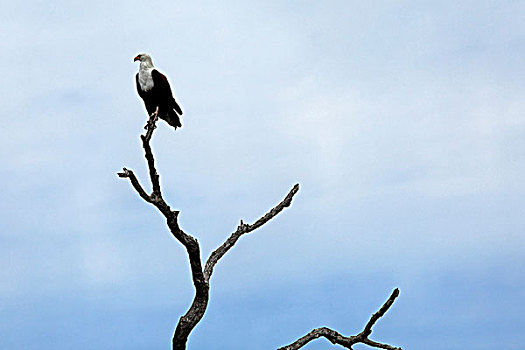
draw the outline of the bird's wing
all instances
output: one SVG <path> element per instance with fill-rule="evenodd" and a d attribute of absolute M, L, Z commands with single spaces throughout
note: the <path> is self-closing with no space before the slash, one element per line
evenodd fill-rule
<path fill-rule="evenodd" d="M 182 110 L 178 104 L 175 100 L 172 94 L 171 88 L 166 76 L 154 69 L 152 72 L 152 76 L 154 87 L 161 96 L 162 100 L 169 101 L 170 105 L 179 115 L 183 114 Z"/>

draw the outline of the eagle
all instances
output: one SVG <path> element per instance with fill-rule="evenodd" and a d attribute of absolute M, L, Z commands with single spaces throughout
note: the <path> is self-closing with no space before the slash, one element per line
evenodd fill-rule
<path fill-rule="evenodd" d="M 183 114 L 182 109 L 173 97 L 169 82 L 165 75 L 159 72 L 153 65 L 151 56 L 142 52 L 134 58 L 134 61 L 140 61 L 139 71 L 136 75 L 136 84 L 137 92 L 144 102 L 147 111 L 150 116 L 156 115 L 160 118 L 164 120 L 170 125 L 176 129 L 182 126 L 179 116 Z"/>

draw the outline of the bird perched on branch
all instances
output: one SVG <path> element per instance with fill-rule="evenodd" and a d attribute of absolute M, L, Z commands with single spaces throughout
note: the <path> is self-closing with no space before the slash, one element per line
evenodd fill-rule
<path fill-rule="evenodd" d="M 182 126 L 179 116 L 183 114 L 182 110 L 174 98 L 168 81 L 165 75 L 156 70 L 151 58 L 148 54 L 142 53 L 134 57 L 134 61 L 140 61 L 139 71 L 136 75 L 136 85 L 138 94 L 143 100 L 147 111 L 151 117 L 155 115 L 164 120 L 176 129 Z"/>

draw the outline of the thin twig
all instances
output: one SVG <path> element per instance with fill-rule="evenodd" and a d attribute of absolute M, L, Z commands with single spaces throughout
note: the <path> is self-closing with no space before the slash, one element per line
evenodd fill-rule
<path fill-rule="evenodd" d="M 151 198 L 144 190 L 140 184 L 133 171 L 123 168 L 123 172 L 117 173 L 118 176 L 122 178 L 129 178 L 131 182 L 132 185 L 139 195 L 147 202 L 151 203 Z"/>

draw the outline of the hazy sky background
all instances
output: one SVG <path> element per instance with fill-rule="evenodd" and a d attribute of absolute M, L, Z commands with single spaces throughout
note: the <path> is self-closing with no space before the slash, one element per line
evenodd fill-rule
<path fill-rule="evenodd" d="M 150 53 L 157 68 L 166 74 L 185 113 L 177 133 L 162 122 L 154 136 L 153 145 L 165 197 L 172 207 L 180 210 L 180 226 L 200 239 L 203 261 L 243 220 L 250 223 L 282 199 L 296 181 L 302 186 L 291 207 L 263 228 L 243 238 L 217 266 L 212 281 L 211 301 L 204 318 L 190 337 L 189 349 L 274 349 L 295 340 L 313 328 L 326 325 L 348 335 L 357 333 L 397 286 L 402 293 L 387 315 L 376 324 L 372 338 L 408 349 L 520 349 L 525 341 L 525 254 L 525 187 L 522 180 L 525 169 L 525 1 L 285 1 L 241 2 L 47 1 L 1 2 L 0 23 L 2 58 L 2 146 L 0 150 L 0 348 L 5 349 L 169 349 L 175 322 L 190 304 L 193 292 L 185 250 L 170 235 L 159 212 L 139 198 L 128 182 L 115 175 L 124 166 L 134 170 L 145 187 L 149 183 L 139 137 L 147 116 L 135 90 L 133 57 L 140 52 Z M 332 349 L 331 343 L 320 339 L 304 349 Z"/>

